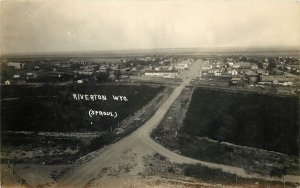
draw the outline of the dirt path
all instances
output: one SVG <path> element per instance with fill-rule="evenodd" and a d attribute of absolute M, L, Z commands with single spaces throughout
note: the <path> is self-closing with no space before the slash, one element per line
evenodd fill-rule
<path fill-rule="evenodd" d="M 163 118 L 173 103 L 187 84 L 189 84 L 190 80 L 199 75 L 199 70 L 202 62 L 197 62 L 192 65 L 188 75 L 188 79 L 184 79 L 183 83 L 174 89 L 174 90 L 151 118 L 142 126 L 130 135 L 113 144 L 102 149 L 97 152 L 96 157 L 88 162 L 77 167 L 65 177 L 59 181 L 56 187 L 80 187 L 93 186 L 93 184 L 98 187 L 100 182 L 99 178 L 104 181 L 105 179 L 105 171 L 108 169 L 115 169 L 114 171 L 116 176 L 126 175 L 127 171 L 123 171 L 118 167 L 128 164 L 129 172 L 133 179 L 139 172 L 143 170 L 143 167 L 140 163 L 141 158 L 147 154 L 156 152 L 169 159 L 170 161 L 178 163 L 194 164 L 199 163 L 212 168 L 220 168 L 224 171 L 243 177 L 250 178 L 259 178 L 267 180 L 280 180 L 272 177 L 261 176 L 258 174 L 248 174 L 241 168 L 234 167 L 223 165 L 197 160 L 183 156 L 182 156 L 171 151 L 154 141 L 150 136 L 152 130 L 156 128 L 159 123 Z M 285 181 L 296 182 L 300 182 L 300 176 L 284 176 Z M 102 184 L 101 187 L 108 187 L 109 183 L 115 183 L 108 180 L 108 184 Z M 128 157 L 128 152 L 135 153 L 132 158 Z M 117 179 L 111 180 L 114 181 Z"/>

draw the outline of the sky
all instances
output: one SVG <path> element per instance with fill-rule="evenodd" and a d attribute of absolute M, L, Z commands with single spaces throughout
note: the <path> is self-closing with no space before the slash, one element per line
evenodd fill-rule
<path fill-rule="evenodd" d="M 1 54 L 18 53 L 52 52 L 71 51 L 96 51 L 142 49 L 175 48 L 253 47 L 274 46 L 300 46 L 300 0 L 192 0 L 127 0 L 123 1 L 119 0 L 106 1 L 102 0 L 53 0 L 49 1 L 43 0 L 0 0 L 1 32 L 0 31 Z"/>

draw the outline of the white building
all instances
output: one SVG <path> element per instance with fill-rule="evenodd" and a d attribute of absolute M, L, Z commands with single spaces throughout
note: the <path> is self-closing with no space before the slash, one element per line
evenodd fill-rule
<path fill-rule="evenodd" d="M 236 76 L 234 75 L 238 75 L 238 71 L 236 70 L 232 70 L 231 73 L 231 75 Z"/>
<path fill-rule="evenodd" d="M 208 70 L 213 68 L 213 67 L 212 63 L 211 65 L 209 61 L 203 61 L 201 69 L 204 70 Z"/>
<path fill-rule="evenodd" d="M 14 80 L 15 79 L 19 79 L 20 77 L 20 75 L 13 75 Z"/>
<path fill-rule="evenodd" d="M 258 65 L 254 64 L 252 64 L 251 67 L 252 70 L 257 70 L 258 69 Z"/>
<path fill-rule="evenodd" d="M 11 84 L 10 80 L 6 80 L 5 83 L 5 85 L 11 85 Z"/>
<path fill-rule="evenodd" d="M 170 78 L 176 78 L 178 76 L 178 72 L 176 71 L 145 71 L 145 76 L 150 77 L 155 77 Z"/>
<path fill-rule="evenodd" d="M 232 62 L 228 62 L 226 63 L 230 66 L 233 66 L 234 63 Z"/>
<path fill-rule="evenodd" d="M 174 66 L 176 70 L 181 70 L 188 69 L 189 66 L 188 63 L 179 63 L 175 65 Z"/>
<path fill-rule="evenodd" d="M 202 70 L 208 70 L 213 68 L 213 66 L 208 64 L 204 64 L 206 65 L 202 65 Z"/>
<path fill-rule="evenodd" d="M 10 62 L 6 65 L 11 68 L 20 69 L 24 67 L 24 63 L 12 62 Z"/>

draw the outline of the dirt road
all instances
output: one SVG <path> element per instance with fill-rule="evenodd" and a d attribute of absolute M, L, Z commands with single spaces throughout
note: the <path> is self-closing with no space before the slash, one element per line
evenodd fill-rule
<path fill-rule="evenodd" d="M 101 181 L 99 179 L 103 178 L 102 174 L 107 169 L 118 169 L 118 165 L 122 164 L 129 163 L 133 169 L 130 173 L 134 175 L 143 170 L 141 158 L 149 153 L 153 153 L 156 152 L 167 158 L 172 162 L 181 163 L 194 164 L 199 163 L 212 168 L 220 168 L 224 171 L 232 173 L 242 177 L 255 178 L 260 178 L 268 180 L 278 180 L 277 178 L 261 176 L 258 174 L 248 174 L 241 168 L 234 167 L 201 161 L 179 155 L 171 151 L 154 141 L 150 136 L 152 131 L 159 123 L 163 118 L 172 104 L 184 88 L 190 81 L 192 79 L 199 75 L 199 71 L 202 62 L 199 61 L 194 63 L 188 72 L 187 78 L 183 79 L 182 84 L 175 88 L 173 92 L 160 107 L 152 117 L 142 126 L 130 135 L 111 145 L 100 150 L 96 153 L 96 157 L 88 162 L 77 167 L 65 177 L 59 181 L 56 187 L 82 187 L 91 186 L 93 183 Z M 284 181 L 296 182 L 300 182 L 300 177 L 292 176 L 286 176 Z M 130 152 L 134 153 L 135 158 L 127 158 L 125 154 Z M 127 172 L 118 172 L 122 174 Z M 105 187 L 102 183 L 101 187 Z M 99 188 L 100 184 L 98 184 Z"/>

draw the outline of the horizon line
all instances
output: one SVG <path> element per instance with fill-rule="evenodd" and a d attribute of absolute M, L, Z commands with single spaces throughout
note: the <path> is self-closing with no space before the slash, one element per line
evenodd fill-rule
<path fill-rule="evenodd" d="M 115 55 L 119 53 L 132 53 L 137 54 L 139 53 L 148 51 L 148 53 L 160 53 L 155 51 L 159 51 L 170 50 L 168 51 L 181 50 L 187 52 L 197 52 L 195 51 L 202 52 L 218 52 L 218 50 L 222 50 L 225 52 L 235 51 L 242 50 L 263 50 L 261 49 L 270 50 L 288 50 L 286 49 L 295 50 L 300 50 L 300 45 L 275 45 L 273 46 L 246 46 L 224 47 L 187 47 L 179 48 L 181 47 L 169 48 L 143 48 L 121 49 L 99 50 L 77 50 L 47 51 L 25 52 L 21 52 L 3 53 L 3 55 L 0 51 L 0 57 L 11 56 L 24 56 L 45 55 L 61 55 L 65 52 L 68 56 L 69 55 L 76 53 L 90 54 L 101 53 L 101 55 Z M 195 50 L 193 51 L 188 51 L 190 50 Z"/>

